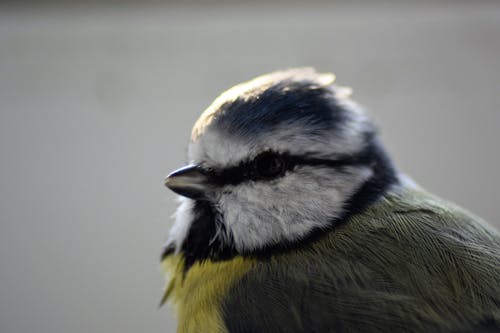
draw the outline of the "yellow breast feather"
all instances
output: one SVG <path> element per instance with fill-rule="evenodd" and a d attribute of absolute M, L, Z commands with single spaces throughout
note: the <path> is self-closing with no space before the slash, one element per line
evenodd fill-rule
<path fill-rule="evenodd" d="M 178 321 L 178 333 L 194 333 L 198 332 L 211 333 L 222 333 L 227 331 L 223 321 L 223 315 L 221 311 L 221 301 L 231 287 L 241 279 L 253 266 L 255 260 L 238 256 L 230 260 L 213 262 L 209 260 L 196 263 L 184 274 L 184 259 L 179 253 L 166 257 L 162 263 L 163 268 L 169 277 L 169 281 L 161 304 L 170 299 L 176 309 Z"/>

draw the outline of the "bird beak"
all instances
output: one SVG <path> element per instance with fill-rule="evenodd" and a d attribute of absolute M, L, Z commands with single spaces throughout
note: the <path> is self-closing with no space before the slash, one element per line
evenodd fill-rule
<path fill-rule="evenodd" d="M 201 168 L 196 165 L 187 165 L 169 174 L 165 180 L 165 186 L 176 193 L 183 196 L 194 199 L 197 199 L 204 196 L 209 187 L 209 181 L 207 176 L 203 174 Z"/>

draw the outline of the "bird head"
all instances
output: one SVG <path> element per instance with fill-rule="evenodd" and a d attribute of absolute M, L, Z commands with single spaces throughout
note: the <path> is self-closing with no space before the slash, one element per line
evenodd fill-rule
<path fill-rule="evenodd" d="M 167 244 L 165 253 L 182 252 L 191 262 L 207 259 L 222 259 L 238 254 L 251 254 L 286 248 L 303 243 L 311 236 L 328 230 L 342 222 L 348 215 L 362 208 L 397 180 L 389 159 L 377 139 L 376 132 L 371 120 L 362 109 L 349 98 L 348 89 L 334 85 L 334 74 L 320 74 L 311 69 L 302 68 L 270 73 L 238 85 L 221 94 L 202 114 L 194 125 L 188 150 L 190 164 L 170 174 L 165 181 L 166 186 L 182 197 Z"/>

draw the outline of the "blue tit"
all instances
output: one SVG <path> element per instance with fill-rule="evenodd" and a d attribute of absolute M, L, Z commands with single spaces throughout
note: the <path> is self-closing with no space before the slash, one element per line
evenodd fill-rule
<path fill-rule="evenodd" d="M 188 150 L 190 164 L 170 174 L 164 184 L 180 196 L 180 203 L 162 255 L 162 264 L 168 279 L 162 303 L 168 300 L 176 309 L 179 333 L 208 332 L 285 332 L 500 332 L 500 235 L 488 224 L 465 210 L 423 190 L 395 167 L 379 139 L 372 120 L 351 98 L 348 90 L 336 85 L 332 74 L 320 74 L 311 69 L 302 68 L 274 72 L 235 86 L 220 95 L 202 114 L 193 127 Z"/>

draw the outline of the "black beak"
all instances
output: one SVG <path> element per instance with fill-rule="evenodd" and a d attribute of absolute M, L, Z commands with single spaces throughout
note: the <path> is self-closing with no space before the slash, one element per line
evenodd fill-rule
<path fill-rule="evenodd" d="M 208 190 L 210 186 L 208 177 L 202 173 L 202 169 L 196 165 L 188 165 L 173 172 L 166 177 L 165 182 L 166 187 L 178 194 L 189 198 L 196 199 L 203 197 Z"/>

